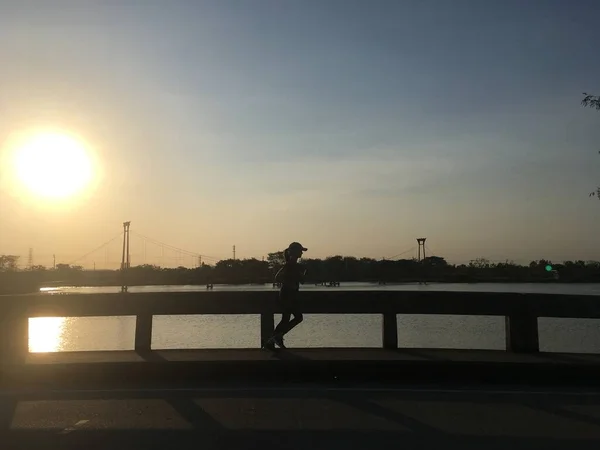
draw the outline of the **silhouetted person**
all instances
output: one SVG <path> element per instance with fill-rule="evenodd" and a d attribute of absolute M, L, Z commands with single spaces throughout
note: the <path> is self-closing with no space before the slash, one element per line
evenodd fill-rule
<path fill-rule="evenodd" d="M 279 299 L 282 307 L 282 317 L 280 322 L 275 329 L 273 335 L 264 344 L 267 349 L 274 349 L 275 344 L 281 348 L 285 348 L 283 337 L 292 329 L 303 321 L 303 316 L 297 303 L 297 298 L 299 290 L 299 286 L 305 274 L 305 270 L 297 261 L 307 249 L 297 242 L 292 242 L 284 252 L 285 264 L 276 275 L 275 280 L 281 284 L 279 295 Z"/>

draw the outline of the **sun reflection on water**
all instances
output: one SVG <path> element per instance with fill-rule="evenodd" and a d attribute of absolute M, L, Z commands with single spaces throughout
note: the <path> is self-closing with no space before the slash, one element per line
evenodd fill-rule
<path fill-rule="evenodd" d="M 42 317 L 38 318 L 29 318 L 29 351 L 33 353 L 54 352 L 62 350 L 64 345 L 63 341 L 64 327 L 66 319 L 62 317 Z"/>

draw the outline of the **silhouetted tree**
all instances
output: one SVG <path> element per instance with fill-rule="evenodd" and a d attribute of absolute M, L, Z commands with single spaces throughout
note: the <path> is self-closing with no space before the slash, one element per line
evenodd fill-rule
<path fill-rule="evenodd" d="M 19 256 L 11 255 L 0 255 L 0 271 L 15 271 L 19 268 L 18 267 Z"/>
<path fill-rule="evenodd" d="M 583 93 L 584 97 L 581 103 L 584 107 L 588 107 L 593 109 L 600 110 L 600 96 L 596 96 L 585 93 Z M 590 193 L 589 195 L 590 197 L 595 196 L 600 200 L 600 187 L 597 187 L 596 191 Z"/>
<path fill-rule="evenodd" d="M 554 279 L 554 274 L 558 273 L 560 281 L 585 282 L 600 282 L 600 261 L 566 261 L 554 264 L 547 260 L 535 260 L 526 265 L 519 265 L 509 261 L 495 263 L 483 258 L 472 260 L 469 264 L 451 265 L 442 257 L 430 256 L 419 262 L 414 259 L 380 260 L 337 255 L 322 259 L 308 259 L 301 262 L 307 268 L 306 283 L 329 281 L 354 282 L 413 282 L 425 280 L 443 282 L 549 281 Z M 42 266 L 36 266 L 26 270 L 19 270 L 17 266 L 18 256 L 0 256 L 0 287 L 27 285 L 47 281 L 59 281 L 76 285 L 119 285 L 123 280 L 129 285 L 151 285 L 170 284 L 175 285 L 215 283 L 224 284 L 272 283 L 274 272 L 273 265 L 283 262 L 279 259 L 280 252 L 274 252 L 269 261 L 262 261 L 254 258 L 238 260 L 229 259 L 220 261 L 213 266 L 204 264 L 200 267 L 192 268 L 181 267 L 167 268 L 151 265 L 134 266 L 125 272 L 114 270 L 85 271 L 82 267 L 58 263 L 56 271 L 47 270 Z M 546 271 L 546 265 L 552 265 L 553 272 Z"/>
<path fill-rule="evenodd" d="M 273 270 L 279 270 L 285 263 L 284 252 L 282 251 L 276 251 L 278 252 L 268 253 L 267 260 L 268 266 Z"/>
<path fill-rule="evenodd" d="M 490 268 L 491 264 L 489 260 L 484 258 L 476 258 L 478 259 L 471 260 L 469 263 L 469 267 L 479 269 L 486 269 Z"/>
<path fill-rule="evenodd" d="M 431 267 L 439 267 L 444 268 L 448 266 L 448 264 L 444 258 L 443 257 L 435 256 L 430 256 L 425 258 L 424 257 L 423 263 Z"/>
<path fill-rule="evenodd" d="M 61 263 L 57 264 L 56 265 L 56 270 L 60 272 L 70 272 L 68 271 L 74 272 L 78 272 L 83 271 L 83 267 L 79 265 L 72 265 Z"/>
<path fill-rule="evenodd" d="M 592 109 L 600 110 L 600 96 L 596 96 L 585 93 L 583 93 L 584 97 L 581 103 L 584 107 L 594 108 Z"/>

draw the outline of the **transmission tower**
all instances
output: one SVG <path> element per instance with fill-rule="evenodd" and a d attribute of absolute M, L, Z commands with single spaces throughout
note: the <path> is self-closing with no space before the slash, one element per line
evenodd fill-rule
<path fill-rule="evenodd" d="M 28 269 L 31 270 L 33 266 L 33 249 L 31 248 L 29 248 L 28 259 Z"/>
<path fill-rule="evenodd" d="M 422 250 L 422 255 L 424 260 L 426 257 L 425 248 L 425 244 L 426 238 L 417 238 L 418 246 L 418 261 L 420 261 L 422 260 L 421 255 L 421 248 Z"/>

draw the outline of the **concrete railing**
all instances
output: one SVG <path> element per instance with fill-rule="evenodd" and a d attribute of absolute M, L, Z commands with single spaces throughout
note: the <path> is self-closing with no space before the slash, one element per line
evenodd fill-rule
<path fill-rule="evenodd" d="M 600 297 L 576 295 L 521 294 L 507 293 L 394 291 L 306 291 L 300 293 L 300 302 L 303 312 L 309 314 L 380 314 L 382 318 L 382 344 L 385 349 L 398 348 L 397 315 L 424 314 L 482 316 L 505 316 L 506 351 L 528 353 L 539 352 L 538 317 L 576 318 L 600 318 Z M 276 293 L 263 291 L 210 291 L 206 292 L 155 293 L 30 295 L 0 296 L 0 362 L 23 361 L 28 352 L 29 318 L 38 317 L 136 316 L 135 349 L 142 352 L 151 350 L 153 315 L 197 315 L 234 314 L 261 315 L 260 335 L 263 340 L 273 332 L 275 314 L 280 312 Z"/>

